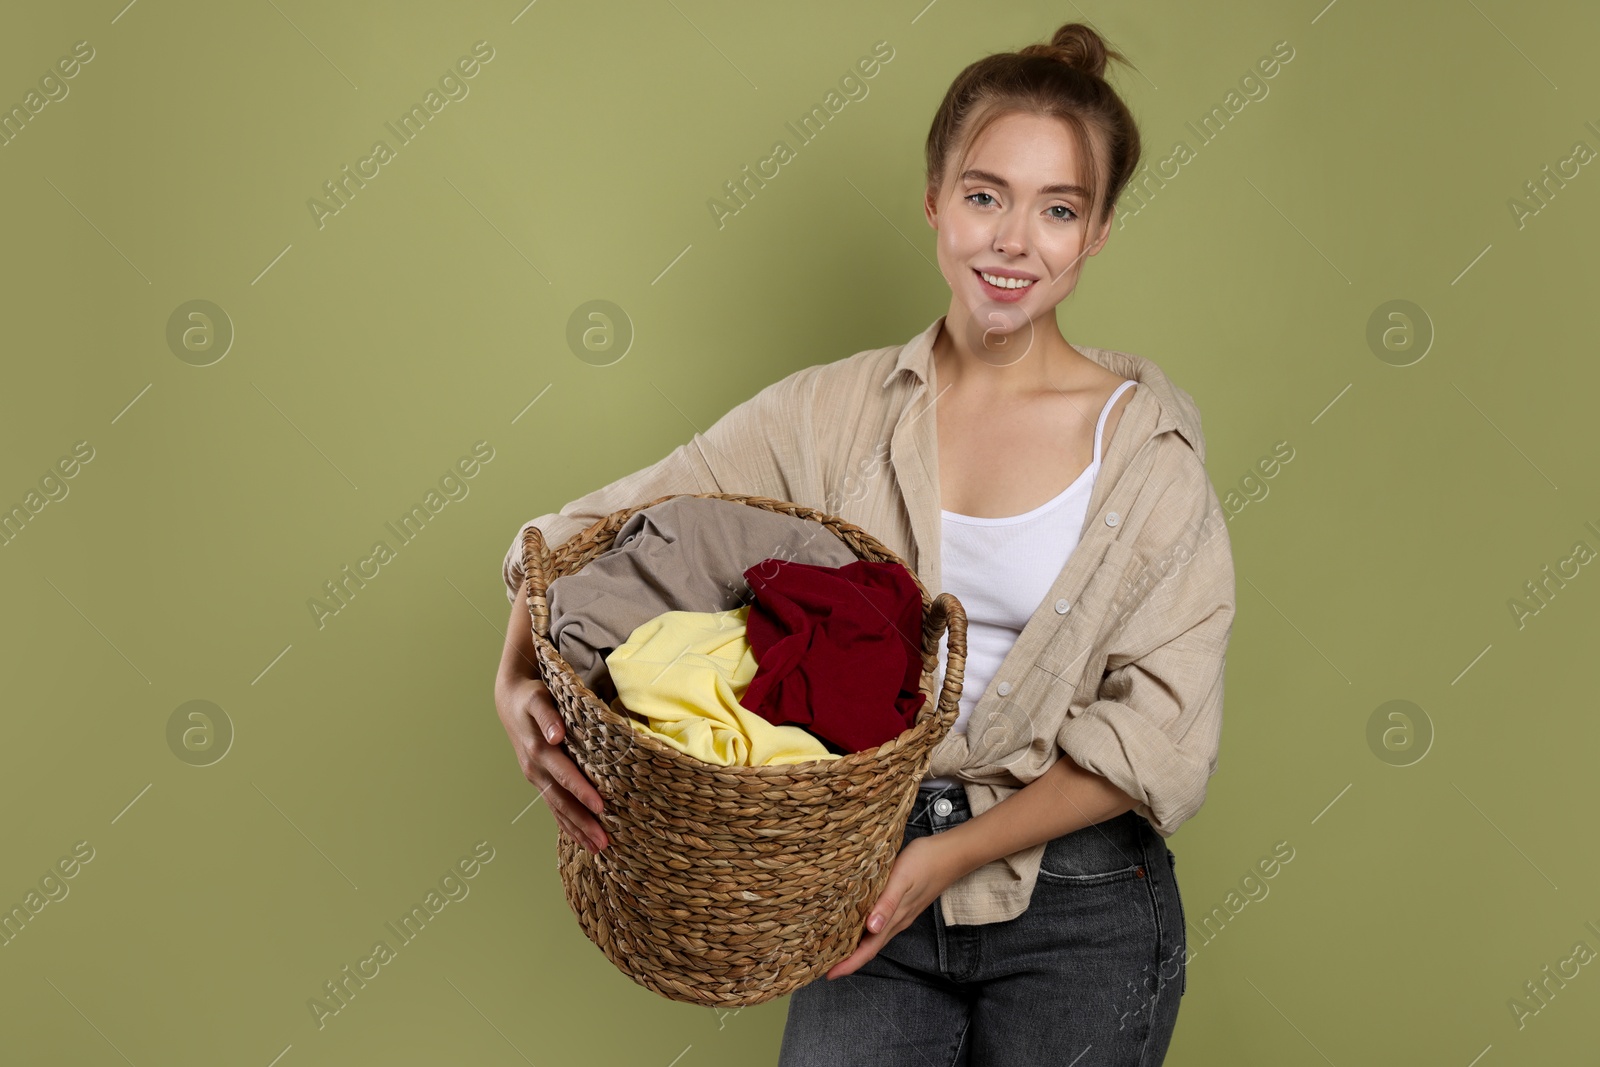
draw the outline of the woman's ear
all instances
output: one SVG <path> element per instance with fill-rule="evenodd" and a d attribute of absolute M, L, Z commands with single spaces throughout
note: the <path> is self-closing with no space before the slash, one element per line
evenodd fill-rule
<path fill-rule="evenodd" d="M 1087 254 L 1092 255 L 1098 254 L 1108 240 L 1118 207 L 1113 206 L 1101 230 L 1094 240 Z"/>
<path fill-rule="evenodd" d="M 928 186 L 925 193 L 924 203 L 925 217 L 932 228 L 938 230 L 938 192 L 934 187 Z"/>

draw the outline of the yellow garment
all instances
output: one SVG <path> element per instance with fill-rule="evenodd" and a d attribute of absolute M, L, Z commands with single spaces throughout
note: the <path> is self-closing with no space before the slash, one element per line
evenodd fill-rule
<path fill-rule="evenodd" d="M 738 703 L 758 667 L 745 633 L 749 605 L 720 612 L 667 611 L 640 625 L 605 660 L 618 694 L 611 707 L 626 716 L 631 710 L 636 727 L 709 764 L 758 766 L 838 758 L 816 736 L 796 725 L 774 725 Z"/>

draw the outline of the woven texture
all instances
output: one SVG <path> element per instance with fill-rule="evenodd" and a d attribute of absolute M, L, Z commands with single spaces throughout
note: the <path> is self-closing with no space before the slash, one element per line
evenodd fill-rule
<path fill-rule="evenodd" d="M 885 887 L 931 754 L 957 719 L 966 646 L 966 618 L 958 599 L 945 592 L 933 598 L 913 573 L 923 604 L 921 689 L 928 695 L 912 728 L 887 743 L 835 759 L 774 766 L 715 767 L 644 734 L 588 689 L 550 641 L 546 587 L 612 547 L 617 531 L 634 512 L 683 494 L 723 499 L 819 522 L 862 559 L 905 563 L 869 533 L 841 518 L 795 503 L 739 493 L 670 494 L 608 515 L 553 549 L 531 524 L 524 532 L 522 551 L 536 662 L 567 727 L 564 746 L 604 799 L 607 847 L 595 855 L 558 830 L 557 857 L 564 893 L 586 936 L 629 978 L 669 999 L 698 1005 L 735 1007 L 764 1003 L 819 978 L 856 948 L 870 908 Z M 934 700 L 940 638 L 949 629 L 945 678 Z"/>

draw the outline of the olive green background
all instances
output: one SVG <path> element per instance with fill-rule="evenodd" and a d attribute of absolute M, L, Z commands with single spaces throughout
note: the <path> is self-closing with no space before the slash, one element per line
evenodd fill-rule
<path fill-rule="evenodd" d="M 1178 3 L 562 3 L 107 3 L 16 7 L 0 36 L 0 107 L 18 104 L 80 39 L 95 55 L 0 153 L 5 376 L 0 402 L 0 508 L 59 492 L 0 551 L 5 626 L 0 909 L 21 905 L 78 842 L 93 856 L 0 952 L 6 1062 L 94 1064 L 772 1063 L 787 999 L 727 1014 L 670 1002 L 630 982 L 582 935 L 560 892 L 551 815 L 519 772 L 491 700 L 508 608 L 498 566 L 520 523 L 652 461 L 788 371 L 911 338 L 949 305 L 920 207 L 923 138 L 948 82 L 966 63 L 1087 18 L 1140 66 L 1112 71 L 1140 122 L 1152 165 L 1185 140 L 1192 153 L 1118 230 L 1059 313 L 1068 340 L 1145 354 L 1194 395 L 1204 415 L 1210 475 L 1228 506 L 1238 578 L 1222 754 L 1205 809 L 1173 838 L 1193 953 L 1171 1064 L 1575 1064 L 1592 1055 L 1599 990 L 1600 867 L 1582 830 L 1597 801 L 1593 681 L 1600 505 L 1594 441 L 1596 232 L 1600 98 L 1592 51 L 1600 16 L 1582 3 L 1234 4 L 1221 14 Z M 336 1015 L 318 1024 L 309 1004 L 479 844 L 492 860 Z M 308 604 L 431 491 L 457 493 L 337 614 L 318 621 Z M 785 130 L 883 40 L 894 56 L 808 145 Z M 409 145 L 386 130 L 481 40 L 494 54 Z M 720 227 L 707 203 L 782 137 L 796 157 Z M 1208 143 L 1191 128 L 1283 40 L 1294 53 Z M 319 225 L 308 203 L 384 138 L 396 151 L 361 191 Z M 595 299 L 622 309 L 611 348 L 569 347 L 569 322 Z M 1568 180 L 1520 224 L 1510 202 L 1567 159 Z M 79 441 L 94 455 L 64 480 L 48 476 Z M 1251 875 L 1281 841 L 1294 856 L 1269 879 Z M 477 441 L 493 459 L 446 478 Z"/>

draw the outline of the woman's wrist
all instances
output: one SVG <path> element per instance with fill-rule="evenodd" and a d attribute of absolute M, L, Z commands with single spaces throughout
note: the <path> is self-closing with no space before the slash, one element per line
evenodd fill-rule
<path fill-rule="evenodd" d="M 930 837 L 939 845 L 941 859 L 946 868 L 951 884 L 993 859 L 986 853 L 981 842 L 976 842 L 970 829 L 972 822 L 968 819 Z"/>
<path fill-rule="evenodd" d="M 529 680 L 543 684 L 542 677 L 537 665 L 530 656 L 525 656 L 513 650 L 502 661 L 496 675 L 495 686 L 497 692 L 522 684 Z"/>

